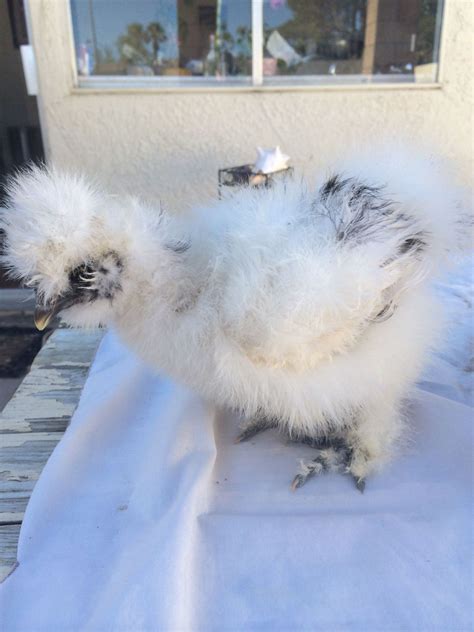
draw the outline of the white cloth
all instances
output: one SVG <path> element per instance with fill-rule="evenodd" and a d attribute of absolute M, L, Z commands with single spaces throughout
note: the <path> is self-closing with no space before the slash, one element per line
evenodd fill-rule
<path fill-rule="evenodd" d="M 413 441 L 410 449 L 387 470 L 369 480 L 364 496 L 357 492 L 349 477 L 333 474 L 314 479 L 294 493 L 288 488 L 300 458 L 311 456 L 311 447 L 285 444 L 270 430 L 246 444 L 234 445 L 235 419 L 215 411 L 185 388 L 151 373 L 109 333 L 102 343 L 71 425 L 47 464 L 33 492 L 22 527 L 18 553 L 19 566 L 0 588 L 1 632 L 143 631 L 354 630 L 367 632 L 389 630 L 470 630 L 472 625 L 471 516 L 472 482 L 472 409 L 462 402 L 463 391 L 456 382 L 460 371 L 444 357 L 425 379 L 425 389 L 416 391 L 412 409 Z"/>

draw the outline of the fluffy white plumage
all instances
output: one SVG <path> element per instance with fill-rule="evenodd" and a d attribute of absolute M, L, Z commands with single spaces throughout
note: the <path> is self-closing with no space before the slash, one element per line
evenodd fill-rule
<path fill-rule="evenodd" d="M 244 189 L 214 204 L 180 216 L 162 212 L 137 200 L 108 196 L 82 178 L 52 169 L 32 169 L 19 174 L 10 184 L 2 224 L 7 236 L 5 260 L 14 274 L 35 286 L 44 307 L 59 310 L 67 324 L 84 326 L 112 324 L 123 340 L 149 364 L 181 380 L 215 403 L 242 411 L 248 421 L 243 437 L 272 424 L 294 436 L 315 441 L 315 459 L 304 466 L 295 487 L 320 470 L 346 467 L 362 486 L 365 477 L 388 460 L 403 432 L 402 400 L 419 373 L 424 358 L 440 326 L 440 311 L 431 293 L 429 280 L 458 248 L 461 220 L 457 195 L 433 165 L 396 153 L 343 166 L 333 177 L 321 179 L 314 191 L 298 180 L 284 182 L 271 189 Z"/>

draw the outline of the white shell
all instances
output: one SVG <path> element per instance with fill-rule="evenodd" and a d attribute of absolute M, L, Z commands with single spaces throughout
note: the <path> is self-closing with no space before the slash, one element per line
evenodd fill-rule
<path fill-rule="evenodd" d="M 254 165 L 254 172 L 258 172 L 267 174 L 276 172 L 287 168 L 290 157 L 282 153 L 279 146 L 275 147 L 276 148 L 266 150 L 259 147 L 257 147 L 257 159 Z"/>

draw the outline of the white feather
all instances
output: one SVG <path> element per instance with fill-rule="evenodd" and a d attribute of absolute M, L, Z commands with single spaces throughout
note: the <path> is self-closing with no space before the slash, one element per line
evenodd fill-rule
<path fill-rule="evenodd" d="M 8 206 L 2 220 L 7 235 L 6 262 L 17 275 L 38 284 L 40 293 L 47 297 L 64 290 L 71 268 L 111 250 L 118 253 L 123 262 L 121 290 L 113 300 L 73 307 L 63 312 L 64 320 L 72 325 L 112 324 L 125 342 L 150 365 L 175 377 L 216 403 L 241 410 L 248 417 L 266 415 L 291 432 L 315 436 L 348 427 L 362 458 L 353 460 L 352 474 L 362 477 L 388 460 L 403 430 L 401 403 L 417 376 L 440 326 L 440 312 L 430 291 L 430 278 L 458 246 L 459 212 L 457 194 L 430 165 L 398 155 L 358 162 L 355 167 L 344 167 L 344 175 L 356 175 L 364 184 L 388 186 L 375 194 L 378 200 L 387 198 L 390 212 L 364 212 L 351 184 L 325 197 L 323 178 L 314 192 L 297 180 L 276 185 L 273 189 L 244 189 L 208 207 L 197 208 L 186 216 L 174 216 L 146 206 L 136 199 L 121 199 L 103 194 L 79 177 L 50 170 L 34 169 L 19 175 L 10 186 Z M 413 237 L 421 236 L 422 247 L 414 247 Z M 357 224 L 353 217 L 362 208 Z"/>

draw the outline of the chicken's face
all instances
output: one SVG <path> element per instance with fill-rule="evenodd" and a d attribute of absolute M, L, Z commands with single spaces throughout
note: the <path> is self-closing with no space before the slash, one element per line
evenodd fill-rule
<path fill-rule="evenodd" d="M 43 330 L 55 315 L 61 314 L 69 324 L 92 325 L 106 322 L 112 311 L 113 303 L 117 296 L 122 290 L 122 281 L 123 263 L 119 255 L 113 251 L 108 251 L 96 257 L 92 257 L 82 263 L 63 272 L 60 291 L 53 293 L 49 292 L 47 299 L 41 290 L 43 284 L 50 285 L 49 280 L 44 278 L 40 274 L 34 275 L 32 283 L 38 287 L 35 315 L 35 323 L 38 329 Z"/>
<path fill-rule="evenodd" d="M 106 195 L 81 177 L 51 168 L 31 167 L 11 178 L 7 186 L 5 207 L 0 210 L 0 228 L 4 231 L 3 263 L 11 275 L 36 291 L 37 301 L 35 320 L 39 329 L 44 329 L 53 316 L 59 314 L 66 323 L 75 326 L 95 326 L 108 323 L 113 318 L 115 305 L 123 291 L 126 273 L 129 267 L 128 245 L 133 234 L 130 224 L 133 210 L 117 198 Z"/>

